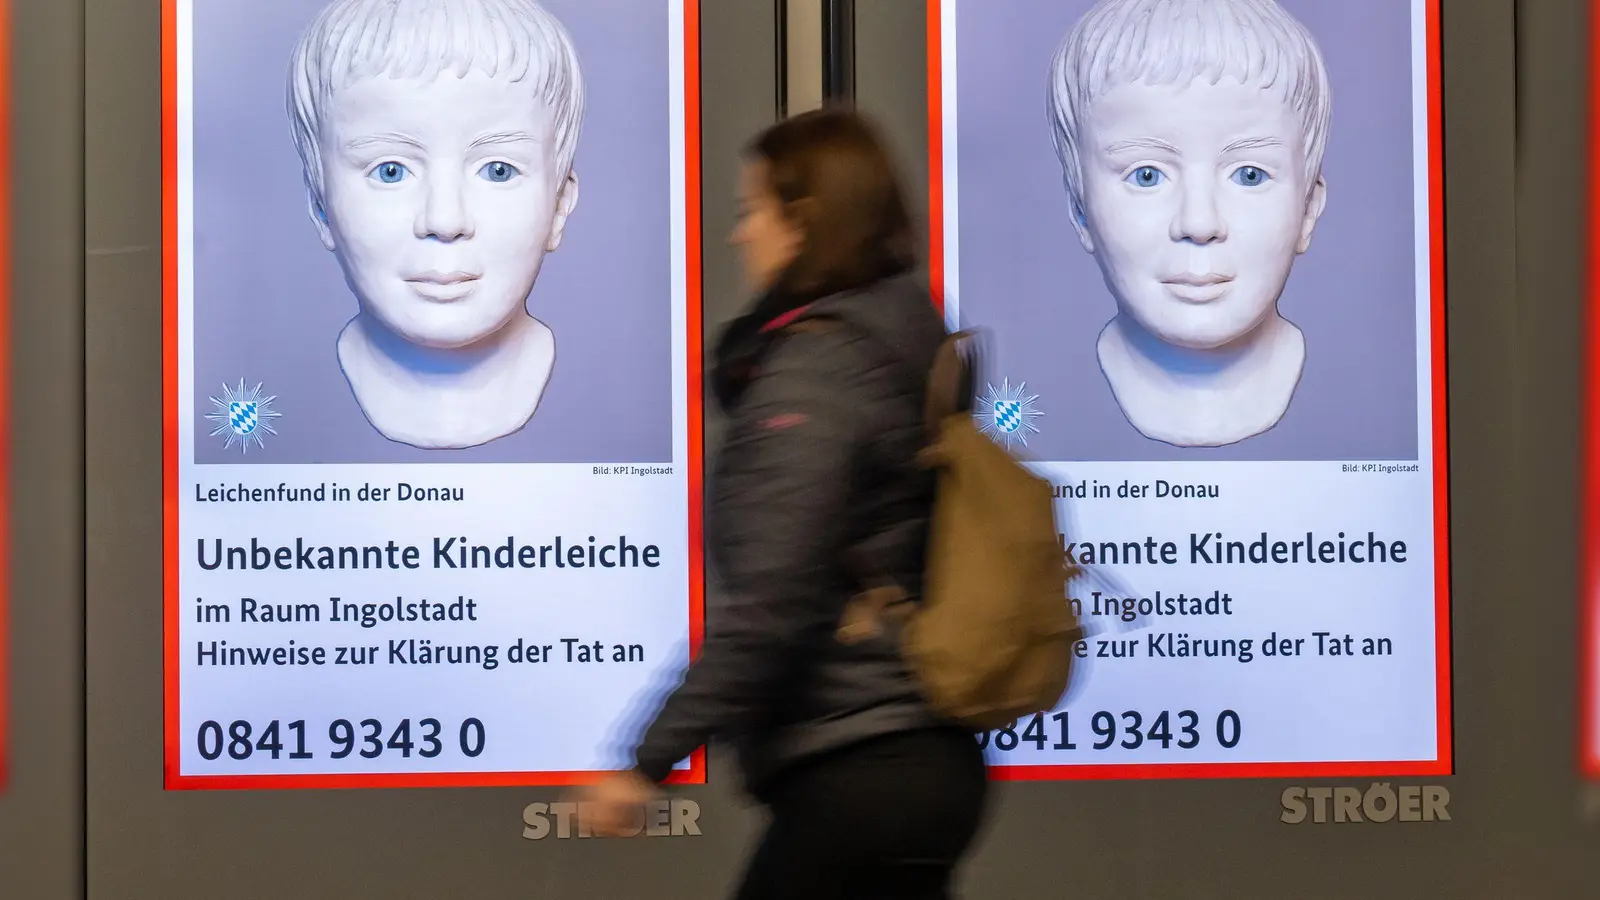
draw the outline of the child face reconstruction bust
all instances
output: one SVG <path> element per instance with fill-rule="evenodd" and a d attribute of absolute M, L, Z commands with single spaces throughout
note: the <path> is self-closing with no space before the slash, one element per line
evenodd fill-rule
<path fill-rule="evenodd" d="M 579 194 L 572 159 L 582 113 L 582 89 L 572 43 L 558 22 L 532 0 L 455 0 L 447 6 L 442 0 L 338 0 L 313 21 L 296 51 L 289 81 L 291 122 L 304 167 L 310 217 L 324 246 L 336 255 L 360 310 L 338 339 L 341 367 L 367 419 L 388 438 L 428 449 L 471 446 L 515 432 L 531 418 L 554 362 L 554 337 L 525 308 L 547 253 L 557 249 Z"/>
<path fill-rule="evenodd" d="M 1180 446 L 1218 446 L 1259 434 L 1275 425 L 1288 407 L 1303 366 L 1306 345 L 1299 329 L 1280 316 L 1276 307 L 1297 255 L 1306 251 L 1326 198 L 1320 165 L 1328 120 L 1326 73 L 1311 37 L 1272 0 L 1105 0 L 1090 11 L 1064 42 L 1052 68 L 1049 102 L 1078 239 L 1095 256 L 1118 310 L 1096 346 L 1102 370 L 1127 420 L 1148 437 Z"/>

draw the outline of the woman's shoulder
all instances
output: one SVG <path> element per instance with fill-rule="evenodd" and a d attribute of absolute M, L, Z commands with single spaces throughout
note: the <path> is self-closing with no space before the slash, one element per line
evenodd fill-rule
<path fill-rule="evenodd" d="M 804 318 L 788 325 L 776 336 L 760 368 L 763 376 L 835 380 L 848 375 L 867 359 L 871 348 L 869 335 L 845 319 L 823 315 Z"/>

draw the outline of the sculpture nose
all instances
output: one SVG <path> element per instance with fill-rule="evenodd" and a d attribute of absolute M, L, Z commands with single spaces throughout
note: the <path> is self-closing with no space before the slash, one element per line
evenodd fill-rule
<path fill-rule="evenodd" d="M 473 235 L 473 224 L 463 194 L 463 186 L 459 177 L 443 176 L 434 176 L 430 181 L 423 208 L 417 220 L 415 234 L 420 239 L 432 238 L 445 242 L 451 242 L 462 239 L 470 239 Z"/>
<path fill-rule="evenodd" d="M 1226 223 L 1218 208 L 1216 191 L 1208 179 L 1200 178 L 1185 179 L 1181 191 L 1178 209 L 1169 230 L 1169 235 L 1173 241 L 1190 241 L 1201 245 L 1227 239 Z"/>

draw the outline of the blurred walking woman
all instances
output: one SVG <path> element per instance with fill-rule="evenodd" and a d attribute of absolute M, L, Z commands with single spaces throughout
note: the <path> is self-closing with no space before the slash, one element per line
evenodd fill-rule
<path fill-rule="evenodd" d="M 927 293 L 913 279 L 915 237 L 887 153 L 870 126 L 851 112 L 823 111 L 792 117 L 761 134 L 748 149 L 740 183 L 741 218 L 730 240 L 739 250 L 755 304 L 725 330 L 717 344 L 711 383 L 728 421 L 727 436 L 709 481 L 707 550 L 718 581 L 702 653 L 650 725 L 636 751 L 636 767 L 596 787 L 589 795 L 595 828 L 615 831 L 681 759 L 712 738 L 735 746 L 747 789 L 771 812 L 770 825 L 746 872 L 738 900 L 859 898 L 933 900 L 949 897 L 952 873 L 978 829 L 986 792 L 985 766 L 973 733 L 942 721 L 927 708 L 900 657 L 893 633 L 851 644 L 836 637 L 847 602 L 873 576 L 887 577 L 915 594 L 919 590 L 934 481 L 913 459 L 923 442 L 925 376 L 946 330 Z"/>

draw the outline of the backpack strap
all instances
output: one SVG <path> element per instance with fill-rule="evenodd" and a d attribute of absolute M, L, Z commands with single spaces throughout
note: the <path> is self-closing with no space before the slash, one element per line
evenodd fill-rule
<path fill-rule="evenodd" d="M 942 462 L 941 440 L 946 422 L 956 416 L 971 416 L 973 409 L 973 401 L 981 358 L 980 336 L 974 330 L 963 330 L 947 336 L 937 349 L 927 381 L 924 412 L 927 445 L 918 456 L 918 463 L 928 468 L 938 468 Z"/>

